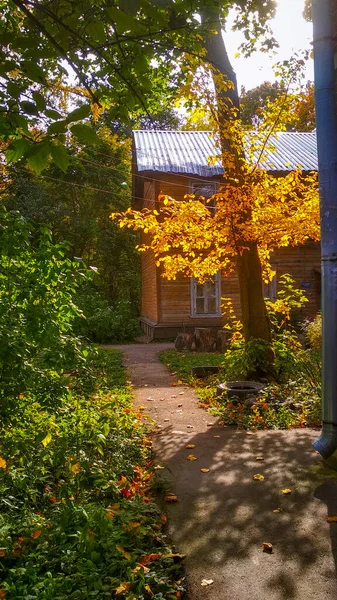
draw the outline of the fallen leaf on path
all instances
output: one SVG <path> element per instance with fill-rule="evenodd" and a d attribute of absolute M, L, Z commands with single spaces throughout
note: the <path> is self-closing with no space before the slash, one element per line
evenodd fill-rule
<path fill-rule="evenodd" d="M 203 579 L 201 582 L 201 586 L 206 587 L 204 586 L 208 586 L 214 583 L 214 580 L 210 579 Z"/>
<path fill-rule="evenodd" d="M 174 387 L 178 385 L 177 384 L 176 382 L 172 382 L 171 385 L 172 386 Z"/>
<path fill-rule="evenodd" d="M 220 435 L 214 435 L 213 438 L 217 438 L 220 439 Z"/>
<path fill-rule="evenodd" d="M 262 456 L 257 456 L 255 460 L 258 461 L 263 461 L 264 459 L 264 457 Z"/>
<path fill-rule="evenodd" d="M 179 379 L 177 382 L 178 385 L 182 385 L 183 383 L 183 381 Z"/>
<path fill-rule="evenodd" d="M 183 404 L 178 404 L 178 406 L 177 404 L 178 408 L 183 406 Z"/>
<path fill-rule="evenodd" d="M 165 417 L 164 422 L 169 422 L 169 420 L 170 419 L 166 418 Z"/>
<path fill-rule="evenodd" d="M 253 477 L 254 480 L 262 481 L 266 478 L 263 475 L 259 474 L 254 474 Z"/>
<path fill-rule="evenodd" d="M 177 395 L 171 395 L 171 398 L 177 398 Z"/>
<path fill-rule="evenodd" d="M 161 513 L 160 518 L 161 522 L 165 524 L 166 524 L 167 520 L 167 517 L 165 513 Z"/>
<path fill-rule="evenodd" d="M 139 412 L 140 411 L 144 411 L 145 410 L 145 406 L 142 406 L 142 405 L 138 407 Z"/>
<path fill-rule="evenodd" d="M 281 512 L 281 508 L 276 508 L 278 509 L 274 509 L 273 512 L 274 513 L 280 513 Z"/>
<path fill-rule="evenodd" d="M 165 466 L 162 466 L 158 464 L 159 465 L 157 465 L 153 467 L 155 471 L 156 470 L 161 470 L 165 469 Z"/>
<path fill-rule="evenodd" d="M 199 470 L 203 473 L 207 473 L 211 470 L 208 468 L 202 468 Z"/>
<path fill-rule="evenodd" d="M 337 516 L 328 516 L 326 520 L 328 523 L 337 522 Z"/>
<path fill-rule="evenodd" d="M 187 449 L 191 449 L 195 448 L 195 444 L 189 444 L 184 447 Z"/>
<path fill-rule="evenodd" d="M 291 494 L 292 492 L 292 490 L 287 488 L 283 489 L 281 491 L 282 494 L 287 495 Z"/>
<path fill-rule="evenodd" d="M 271 543 L 267 543 L 265 542 L 263 543 L 262 544 L 263 552 L 266 552 L 271 554 L 273 551 L 273 545 Z"/>
<path fill-rule="evenodd" d="M 178 500 L 177 496 L 174 494 L 169 494 L 165 496 L 164 499 L 167 502 L 177 502 Z"/>
<path fill-rule="evenodd" d="M 153 398 L 152 397 L 148 397 L 147 400 L 148 401 L 153 401 Z"/>
<path fill-rule="evenodd" d="M 164 558 L 176 558 L 180 560 L 183 560 L 186 556 L 185 554 L 177 553 L 169 553 L 164 555 Z"/>
<path fill-rule="evenodd" d="M 180 395 L 184 395 L 184 392 L 183 391 L 178 394 Z"/>
<path fill-rule="evenodd" d="M 197 459 L 193 454 L 189 454 L 187 457 L 187 460 L 192 461 L 198 460 Z"/>
<path fill-rule="evenodd" d="M 185 426 L 188 428 L 194 428 L 194 426 L 190 425 Z"/>
<path fill-rule="evenodd" d="M 253 433 L 249 431 L 247 431 L 246 434 L 249 435 L 253 435 Z"/>
<path fill-rule="evenodd" d="M 213 422 L 209 422 L 208 424 L 207 422 L 207 426 L 212 426 L 215 424 Z"/>

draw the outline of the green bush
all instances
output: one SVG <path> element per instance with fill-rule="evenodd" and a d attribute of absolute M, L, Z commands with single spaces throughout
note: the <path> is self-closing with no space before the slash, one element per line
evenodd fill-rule
<path fill-rule="evenodd" d="M 304 323 L 303 328 L 307 342 L 309 343 L 312 348 L 318 351 L 321 351 L 322 345 L 322 317 L 321 313 L 318 313 L 315 318 L 311 321 L 306 320 Z"/>
<path fill-rule="evenodd" d="M 61 391 L 66 392 L 64 372 L 80 367 L 84 363 L 88 350 L 83 347 L 79 338 L 74 335 L 72 328 L 74 321 L 81 313 L 72 300 L 80 284 L 88 275 L 83 263 L 72 261 L 66 258 L 67 244 L 54 244 L 49 229 L 41 226 L 38 239 L 32 237 L 30 226 L 18 213 L 10 213 L 1 207 L 0 214 L 0 335 L 1 339 L 0 354 L 0 412 L 3 416 L 8 404 L 15 401 L 20 394 L 33 393 L 45 403 L 50 399 L 57 398 Z"/>
<path fill-rule="evenodd" d="M 87 285 L 82 287 L 76 298 L 76 301 L 82 312 L 85 318 L 78 318 L 75 326 L 77 333 L 96 343 L 123 343 L 133 341 L 137 335 L 140 335 L 140 329 L 138 320 L 135 316 L 135 311 L 129 300 L 120 301 L 114 306 L 110 306 L 100 292 L 92 286 Z"/>

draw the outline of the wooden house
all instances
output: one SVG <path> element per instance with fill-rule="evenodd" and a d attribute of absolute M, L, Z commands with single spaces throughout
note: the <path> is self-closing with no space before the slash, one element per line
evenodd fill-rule
<path fill-rule="evenodd" d="M 214 143 L 208 131 L 159 131 L 139 130 L 133 132 L 133 206 L 138 209 L 143 207 L 154 208 L 159 193 L 167 194 L 176 199 L 182 198 L 188 193 L 208 197 L 214 194 L 223 174 L 221 163 L 209 164 L 209 157 L 217 154 Z M 236 275 L 224 277 L 219 274 L 201 286 L 197 281 L 182 276 L 171 282 L 163 278 L 150 250 L 141 255 L 141 273 L 142 287 L 140 320 L 144 333 L 152 339 L 172 338 L 181 332 L 194 332 L 195 327 L 222 328 L 224 323 L 221 308 L 221 298 L 231 297 L 236 314 L 240 315 L 239 289 Z M 266 297 L 275 298 L 279 276 L 285 273 L 291 274 L 299 287 L 304 290 L 309 300 L 300 316 L 313 316 L 320 309 L 320 249 L 318 243 L 308 243 L 303 246 L 281 249 L 275 252 L 272 258 L 272 264 L 277 276 L 264 290 Z M 273 173 L 281 175 L 300 167 L 305 171 L 317 170 L 316 134 L 310 133 L 281 132 L 275 135 L 272 141 L 273 148 L 268 151 L 262 166 Z"/>

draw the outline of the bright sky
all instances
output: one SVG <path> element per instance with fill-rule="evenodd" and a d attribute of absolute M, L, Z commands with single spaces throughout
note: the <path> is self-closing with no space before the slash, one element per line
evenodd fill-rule
<path fill-rule="evenodd" d="M 304 0 L 278 0 L 278 7 L 276 17 L 271 23 L 274 35 L 279 44 L 279 48 L 275 54 L 266 54 L 258 52 L 254 53 L 250 58 L 233 58 L 240 44 L 244 39 L 242 34 L 238 32 L 231 32 L 229 26 L 226 32 L 225 37 L 227 49 L 234 69 L 237 75 L 239 90 L 243 84 L 247 90 L 255 87 L 265 81 L 273 81 L 273 76 L 272 65 L 276 62 L 287 59 L 297 50 L 303 50 L 311 48 L 310 42 L 312 41 L 312 24 L 305 21 L 302 15 L 304 4 Z M 313 61 L 309 61 L 306 74 L 307 79 L 313 80 Z"/>

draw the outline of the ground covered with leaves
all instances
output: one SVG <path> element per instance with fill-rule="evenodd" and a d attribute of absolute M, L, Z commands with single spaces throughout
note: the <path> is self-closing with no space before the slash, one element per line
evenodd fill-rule
<path fill-rule="evenodd" d="M 179 558 L 168 546 L 163 529 L 167 518 L 153 501 L 151 491 L 151 471 L 150 442 L 147 436 L 148 427 L 142 413 L 131 407 L 132 394 L 122 367 L 120 353 L 113 351 L 100 352 L 91 357 L 90 369 L 68 376 L 69 393 L 53 406 L 44 405 L 31 395 L 21 394 L 12 411 L 1 424 L 0 459 L 0 598 L 11 600 L 85 600 L 90 598 L 175 599 L 183 596 Z"/>
<path fill-rule="evenodd" d="M 217 386 L 227 380 L 237 380 L 244 379 L 244 372 L 234 372 L 237 364 L 244 365 L 244 358 L 238 350 L 229 349 L 225 354 L 211 353 L 179 352 L 172 350 L 161 352 L 160 357 L 162 361 L 176 377 L 178 383 L 187 383 L 194 387 L 200 401 L 200 406 L 208 410 L 214 415 L 220 417 L 224 425 L 232 425 L 247 429 L 285 429 L 295 427 L 320 426 L 321 413 L 320 402 L 320 380 L 317 372 L 319 368 L 311 351 L 296 348 L 293 357 L 286 356 L 290 371 L 283 376 L 283 380 L 266 383 L 265 388 L 254 400 L 248 398 L 243 401 L 233 397 L 229 398 L 225 394 L 220 397 L 217 393 Z M 192 367 L 210 365 L 219 366 L 219 373 L 204 379 L 194 378 L 191 371 Z"/>

